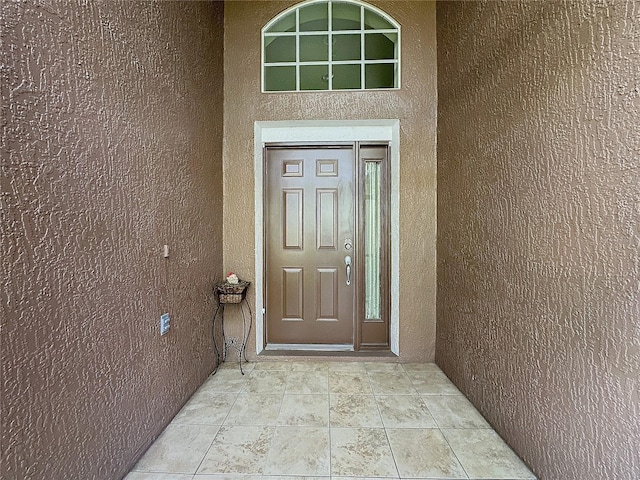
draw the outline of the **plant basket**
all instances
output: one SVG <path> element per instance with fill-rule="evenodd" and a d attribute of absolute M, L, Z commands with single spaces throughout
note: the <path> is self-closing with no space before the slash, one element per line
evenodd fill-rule
<path fill-rule="evenodd" d="M 218 297 L 219 303 L 229 304 L 239 304 L 245 298 L 246 292 L 251 282 L 240 280 L 238 284 L 231 284 L 227 282 L 220 282 L 215 285 L 214 290 Z"/>

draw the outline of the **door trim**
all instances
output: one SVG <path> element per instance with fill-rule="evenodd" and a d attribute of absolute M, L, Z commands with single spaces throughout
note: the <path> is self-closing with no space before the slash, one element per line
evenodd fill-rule
<path fill-rule="evenodd" d="M 255 121 L 254 126 L 254 189 L 255 273 L 256 317 L 256 353 L 260 354 L 265 348 L 264 341 L 264 257 L 265 253 L 264 234 L 264 162 L 263 153 L 265 143 L 321 142 L 388 142 L 390 150 L 391 217 L 390 230 L 391 239 L 390 332 L 390 348 L 392 353 L 399 355 L 399 211 L 400 122 L 397 118 L 379 120 L 339 120 Z"/>

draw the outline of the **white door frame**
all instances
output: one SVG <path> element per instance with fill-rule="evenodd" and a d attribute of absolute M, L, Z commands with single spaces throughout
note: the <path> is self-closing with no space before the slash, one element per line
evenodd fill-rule
<path fill-rule="evenodd" d="M 390 318 L 390 349 L 394 354 L 399 355 L 399 205 L 400 123 L 398 119 L 384 119 L 380 120 L 338 120 L 256 121 L 254 125 L 254 169 L 255 229 L 255 269 L 256 323 L 256 354 L 261 353 L 265 349 L 264 340 L 264 230 L 264 166 L 263 151 L 266 143 L 310 142 L 350 142 L 379 141 L 388 142 L 390 147 L 391 212 L 391 264 L 390 303 L 391 307 Z"/>

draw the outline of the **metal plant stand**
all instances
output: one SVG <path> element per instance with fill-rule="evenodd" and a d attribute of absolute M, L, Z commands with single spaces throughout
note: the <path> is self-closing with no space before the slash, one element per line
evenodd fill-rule
<path fill-rule="evenodd" d="M 215 311 L 212 322 L 212 336 L 217 362 L 216 367 L 212 374 L 216 373 L 220 364 L 226 361 L 227 353 L 229 349 L 236 350 L 238 357 L 240 370 L 243 376 L 242 357 L 248 363 L 246 356 L 246 347 L 249 337 L 252 325 L 252 311 L 249 303 L 246 298 L 246 294 L 251 282 L 241 281 L 237 284 L 233 285 L 226 282 L 220 282 L 214 286 L 214 292 L 217 298 L 218 304 Z M 226 338 L 224 327 L 224 317 L 226 305 L 239 305 L 242 316 L 243 329 L 241 338 L 234 337 Z M 223 352 L 219 351 L 216 340 L 216 319 L 218 316 L 218 312 L 220 312 Z M 245 312 L 245 305 L 248 311 L 248 320 Z"/>

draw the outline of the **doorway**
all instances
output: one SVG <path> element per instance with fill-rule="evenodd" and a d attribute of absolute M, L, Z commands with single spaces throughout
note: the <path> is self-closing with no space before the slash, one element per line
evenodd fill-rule
<path fill-rule="evenodd" d="M 352 120 L 348 121 L 267 121 L 255 122 L 254 152 L 255 166 L 255 239 L 256 251 L 255 262 L 256 272 L 255 283 L 256 305 L 256 354 L 266 349 L 282 349 L 282 344 L 267 343 L 269 308 L 267 301 L 267 288 L 271 283 L 266 276 L 267 272 L 267 192 L 265 180 L 267 175 L 265 157 L 268 147 L 326 146 L 355 148 L 356 143 L 378 148 L 383 145 L 387 155 L 388 173 L 387 210 L 384 216 L 387 220 L 387 241 L 386 264 L 378 267 L 387 270 L 388 292 L 382 296 L 388 302 L 380 308 L 387 313 L 387 322 L 383 329 L 386 335 L 383 342 L 377 342 L 377 347 L 382 343 L 394 354 L 399 355 L 399 297 L 398 293 L 399 261 L 399 140 L 400 126 L 398 120 Z M 351 322 L 351 340 L 339 339 L 339 343 L 307 344 L 284 344 L 287 350 L 351 350 L 376 346 L 364 333 L 365 327 L 380 328 L 380 319 L 367 318 L 368 322 L 364 322 L 363 301 L 358 296 L 364 287 L 364 263 L 353 258 L 352 271 L 354 282 L 357 275 L 361 282 L 353 287 L 356 292 L 353 319 L 360 313 L 360 321 Z M 340 268 L 335 264 L 323 272 L 325 286 L 346 282 L 346 267 L 343 255 L 341 259 Z M 287 271 L 289 285 L 295 285 L 297 272 Z M 292 191 L 288 196 L 290 208 L 296 208 L 296 195 Z M 362 181 L 356 179 L 363 174 L 353 167 L 354 179 L 361 183 L 355 188 L 364 188 Z M 304 302 L 304 290 L 301 296 L 290 296 L 290 301 Z M 293 315 L 296 303 L 289 303 L 290 318 L 301 318 Z M 334 195 L 326 192 L 322 195 L 326 203 Z M 358 239 L 363 238 L 359 222 L 356 227 Z M 329 174 L 330 166 L 323 162 L 322 169 Z M 361 204 L 356 205 L 354 199 L 354 209 L 363 209 Z M 322 314 L 330 319 L 329 312 L 325 309 Z M 338 246 L 344 250 L 344 238 Z M 378 305 L 375 301 L 369 305 L 370 313 L 372 306 Z M 335 276 L 339 279 L 333 284 Z"/>
<path fill-rule="evenodd" d="M 388 222 L 389 200 L 388 175 L 388 145 L 353 142 L 348 144 L 270 145 L 265 146 L 265 243 L 266 343 L 268 349 L 389 350 L 389 283 Z"/>

